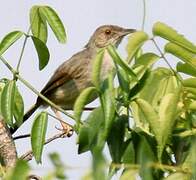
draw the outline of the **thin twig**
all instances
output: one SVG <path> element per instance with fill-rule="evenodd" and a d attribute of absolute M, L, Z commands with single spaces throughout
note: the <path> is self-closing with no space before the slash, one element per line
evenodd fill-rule
<path fill-rule="evenodd" d="M 50 138 L 48 138 L 44 144 L 45 145 L 55 140 L 60 138 L 64 138 L 67 137 L 66 132 L 62 132 L 58 134 L 57 134 Z M 20 157 L 20 159 L 22 159 L 28 161 L 32 160 L 33 156 L 33 154 L 32 150 L 31 150 L 27 152 Z"/>
<path fill-rule="evenodd" d="M 182 80 L 179 76 L 178 74 L 173 68 L 170 64 L 169 62 L 160 48 L 154 38 L 151 38 L 152 41 L 159 52 L 161 56 L 162 59 L 163 57 L 163 59 L 174 74 L 181 83 L 183 86 L 183 81 Z"/>
<path fill-rule="evenodd" d="M 23 134 L 25 135 L 21 135 L 13 137 L 13 140 L 15 140 L 29 137 L 32 135 L 29 134 Z"/>

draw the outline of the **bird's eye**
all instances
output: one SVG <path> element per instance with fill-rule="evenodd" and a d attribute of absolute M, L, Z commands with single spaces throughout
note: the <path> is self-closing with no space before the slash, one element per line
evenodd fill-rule
<path fill-rule="evenodd" d="M 111 30 L 107 29 L 106 31 L 105 29 L 105 34 L 108 35 L 112 34 L 111 33 Z"/>

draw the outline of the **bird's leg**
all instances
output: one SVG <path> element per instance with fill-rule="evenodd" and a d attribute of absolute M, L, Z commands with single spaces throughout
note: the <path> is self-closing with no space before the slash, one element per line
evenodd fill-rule
<path fill-rule="evenodd" d="M 68 136 L 68 137 L 72 136 L 73 132 L 73 127 L 69 124 L 64 121 L 63 120 L 61 116 L 59 111 L 53 108 L 52 109 L 56 116 L 56 119 L 61 123 L 62 129 L 58 128 L 57 129 L 61 131 L 64 131 L 66 133 L 64 134 Z"/>

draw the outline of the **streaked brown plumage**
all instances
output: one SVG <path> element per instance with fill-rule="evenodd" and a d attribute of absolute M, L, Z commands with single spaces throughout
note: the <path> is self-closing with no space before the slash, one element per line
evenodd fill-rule
<path fill-rule="evenodd" d="M 75 54 L 71 58 L 60 65 L 46 85 L 41 92 L 44 95 L 56 104 L 66 110 L 72 109 L 75 101 L 81 91 L 90 86 L 92 86 L 91 80 L 92 64 L 93 60 L 96 55 L 98 50 L 105 47 L 110 44 L 116 45 L 117 46 L 120 42 L 124 36 L 135 31 L 134 29 L 125 29 L 118 26 L 110 25 L 105 25 L 98 28 L 91 37 L 88 43 L 83 50 Z M 106 52 L 103 59 L 102 69 L 101 72 L 103 80 L 105 78 L 104 76 L 109 70 L 113 68 L 112 60 Z M 36 104 L 24 115 L 24 120 L 28 119 L 31 115 L 38 107 L 42 105 L 47 106 L 47 105 L 43 100 L 38 97 Z"/>

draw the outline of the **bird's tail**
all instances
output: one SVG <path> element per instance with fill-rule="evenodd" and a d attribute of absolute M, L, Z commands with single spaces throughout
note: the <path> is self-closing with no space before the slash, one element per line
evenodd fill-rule
<path fill-rule="evenodd" d="M 25 114 L 23 118 L 23 122 L 27 120 L 36 110 L 40 105 L 37 103 L 33 105 Z"/>

